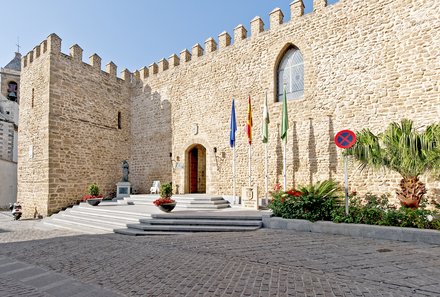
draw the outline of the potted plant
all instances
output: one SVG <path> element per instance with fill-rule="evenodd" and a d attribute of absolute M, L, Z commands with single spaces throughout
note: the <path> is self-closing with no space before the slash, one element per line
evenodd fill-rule
<path fill-rule="evenodd" d="M 167 183 L 160 186 L 160 198 L 156 199 L 153 203 L 161 209 L 162 211 L 167 212 L 171 212 L 174 208 L 176 205 L 176 201 L 172 199 L 171 200 L 172 192 L 172 183 Z"/>
<path fill-rule="evenodd" d="M 88 189 L 89 195 L 87 195 L 83 196 L 82 201 L 81 199 L 82 202 L 87 201 L 87 203 L 93 206 L 97 206 L 102 200 L 103 199 L 103 195 L 101 194 L 99 194 L 99 187 L 94 183 L 90 185 L 89 185 Z"/>

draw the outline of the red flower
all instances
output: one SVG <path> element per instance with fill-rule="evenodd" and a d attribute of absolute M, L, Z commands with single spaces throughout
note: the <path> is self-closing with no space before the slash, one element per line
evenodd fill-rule
<path fill-rule="evenodd" d="M 286 193 L 291 196 L 298 197 L 300 197 L 302 194 L 302 192 L 292 189 L 286 192 Z"/>
<path fill-rule="evenodd" d="M 298 191 L 294 191 L 293 196 L 296 197 L 300 197 L 302 194 L 302 192 Z"/>
<path fill-rule="evenodd" d="M 174 200 L 170 198 L 160 198 L 156 199 L 153 203 L 157 206 L 159 206 L 163 204 L 175 203 L 175 200 Z"/>
<path fill-rule="evenodd" d="M 96 196 L 90 195 L 84 195 L 81 200 L 81 202 L 85 202 L 86 200 L 93 199 L 100 199 L 104 197 L 102 196 L 104 195 L 100 194 Z"/>

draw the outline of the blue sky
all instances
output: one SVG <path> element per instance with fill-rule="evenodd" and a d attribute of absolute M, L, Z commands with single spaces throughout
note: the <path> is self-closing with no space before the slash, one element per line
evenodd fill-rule
<path fill-rule="evenodd" d="M 68 54 L 70 46 L 76 43 L 84 49 L 83 60 L 87 62 L 90 55 L 97 53 L 102 59 L 103 66 L 112 60 L 118 67 L 118 73 L 124 68 L 134 71 L 175 53 L 179 54 L 185 48 L 191 49 L 194 44 L 199 43 L 203 46 L 205 40 L 211 36 L 218 42 L 218 35 L 225 30 L 233 37 L 233 28 L 242 23 L 250 31 L 250 20 L 257 15 L 263 18 L 265 29 L 269 27 L 269 12 L 279 6 L 285 14 L 285 21 L 290 19 L 289 3 L 293 0 L 224 0 L 218 1 L 188 0 L 184 1 L 170 0 L 125 0 L 77 0 L 73 1 L 51 0 L 16 0 L 12 1 L 0 0 L 1 7 L 15 6 L 12 14 L 2 9 L 2 18 L 3 28 L 6 28 L 0 47 L 0 67 L 5 66 L 13 57 L 16 50 L 17 36 L 20 40 L 21 53 L 26 53 L 52 33 L 55 33 L 63 39 L 62 51 Z M 312 0 L 304 0 L 306 14 L 312 10 Z M 330 5 L 338 0 L 329 0 Z"/>

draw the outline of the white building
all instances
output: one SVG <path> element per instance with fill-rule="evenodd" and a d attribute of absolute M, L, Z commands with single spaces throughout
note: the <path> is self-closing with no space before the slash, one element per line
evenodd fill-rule
<path fill-rule="evenodd" d="M 0 68 L 0 208 L 6 208 L 10 202 L 15 202 L 17 195 L 17 154 L 18 132 L 19 100 L 20 73 L 21 69 L 21 54 L 16 52 L 15 56 L 4 68 Z"/>

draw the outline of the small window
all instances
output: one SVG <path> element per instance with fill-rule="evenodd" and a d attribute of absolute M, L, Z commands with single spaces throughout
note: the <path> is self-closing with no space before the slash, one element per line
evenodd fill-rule
<path fill-rule="evenodd" d="M 288 100 L 292 100 L 297 99 L 303 97 L 304 93 L 304 66 L 303 57 L 299 49 L 293 46 L 288 49 L 281 61 L 278 67 L 277 76 L 277 85 L 278 101 L 283 101 L 284 87 L 286 88 L 286 96 Z"/>
<path fill-rule="evenodd" d="M 35 107 L 34 106 L 34 87 L 32 90 L 31 104 L 31 108 Z"/>
<path fill-rule="evenodd" d="M 118 125 L 118 129 L 121 129 L 122 128 L 121 121 L 121 112 L 118 112 L 118 123 L 117 121 Z"/>

